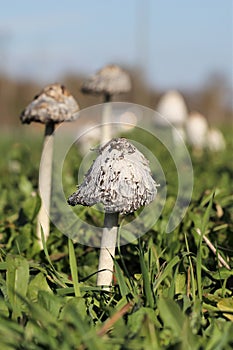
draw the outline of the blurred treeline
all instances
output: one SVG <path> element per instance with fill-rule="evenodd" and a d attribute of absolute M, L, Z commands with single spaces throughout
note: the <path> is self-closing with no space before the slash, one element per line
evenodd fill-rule
<path fill-rule="evenodd" d="M 232 93 L 231 88 L 225 79 L 219 75 L 212 75 L 199 90 L 179 90 L 183 95 L 186 101 L 189 111 L 196 110 L 203 114 L 207 119 L 210 125 L 226 125 L 233 122 Z M 0 76 L 0 115 L 2 127 L 16 127 L 20 125 L 19 116 L 21 112 L 24 108 L 41 89 L 44 85 L 32 80 L 14 79 L 1 73 Z M 155 109 L 159 99 L 165 91 L 158 88 L 153 90 L 146 82 L 144 78 L 143 73 L 138 70 L 127 69 L 131 76 L 132 82 L 132 91 L 126 95 L 115 96 L 114 101 L 126 101 L 146 106 Z M 58 82 L 63 84 L 67 87 L 77 100 L 81 109 L 103 102 L 101 96 L 96 96 L 84 95 L 80 90 L 81 84 L 88 77 L 83 75 L 73 74 L 68 74 L 56 81 L 51 81 L 46 83 L 51 83 Z"/>

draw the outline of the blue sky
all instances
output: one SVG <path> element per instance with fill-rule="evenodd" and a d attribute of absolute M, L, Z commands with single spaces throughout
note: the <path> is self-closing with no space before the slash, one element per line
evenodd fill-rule
<path fill-rule="evenodd" d="M 140 67 L 147 82 L 153 87 L 164 88 L 185 87 L 189 88 L 202 86 L 211 74 L 220 73 L 227 77 L 229 84 L 233 82 L 233 4 L 232 0 L 126 0 L 87 0 L 83 1 L 75 0 L 42 0 L 38 2 L 30 0 L 6 1 L 0 0 L 1 9 L 0 16 L 0 69 L 9 73 L 13 76 L 34 78 L 47 83 L 58 80 L 65 72 L 71 72 L 89 75 L 108 63 L 117 63 L 127 67 Z"/>

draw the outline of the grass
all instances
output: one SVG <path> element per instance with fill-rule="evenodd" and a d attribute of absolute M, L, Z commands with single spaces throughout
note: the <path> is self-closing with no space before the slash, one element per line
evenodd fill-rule
<path fill-rule="evenodd" d="M 40 138 L 18 135 L 1 137 L 0 146 L 4 155 L 0 160 L 1 177 L 0 188 L 0 346 L 3 350 L 17 349 L 33 350 L 42 349 L 80 350 L 85 349 L 173 349 L 208 350 L 233 349 L 233 230 L 232 143 L 230 130 L 226 135 L 228 146 L 227 150 L 218 155 L 206 153 L 200 158 L 192 158 L 195 180 L 192 200 L 184 219 L 172 233 L 166 235 L 165 230 L 171 206 L 175 197 L 175 179 L 169 178 L 168 195 L 165 206 L 158 220 L 149 231 L 138 240 L 117 248 L 115 263 L 114 286 L 110 292 L 102 291 L 96 287 L 96 276 L 99 252 L 96 248 L 74 243 L 52 225 L 50 236 L 44 250 L 40 251 L 36 238 L 36 218 L 41 204 L 37 191 L 39 162 L 41 142 Z M 76 149 L 72 149 L 64 165 L 64 191 L 68 194 L 72 193 L 76 186 L 74 173 L 80 159 Z M 91 208 L 85 210 L 76 208 L 85 220 L 100 226 L 104 217 Z M 215 255 L 203 239 L 204 235 L 211 241 L 216 250 Z M 218 261 L 218 252 L 231 268 L 227 269 Z M 164 155 L 164 162 L 169 170 L 169 159 Z M 155 153 L 162 154 L 163 149 L 155 149 Z M 153 146 L 147 138 L 148 145 L 153 151 Z"/>

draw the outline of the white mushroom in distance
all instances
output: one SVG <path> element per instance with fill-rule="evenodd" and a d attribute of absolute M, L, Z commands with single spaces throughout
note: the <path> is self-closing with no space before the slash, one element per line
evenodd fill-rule
<path fill-rule="evenodd" d="M 110 286 L 112 282 L 113 264 L 112 258 L 115 254 L 115 248 L 117 236 L 118 215 L 131 213 L 153 201 L 157 192 L 157 184 L 152 178 L 148 160 L 144 156 L 137 148 L 124 138 L 117 138 L 111 140 L 99 149 L 99 154 L 98 156 L 85 176 L 82 184 L 78 186 L 78 190 L 68 198 L 68 203 L 73 206 L 80 204 L 86 206 L 92 206 L 98 203 L 103 205 L 105 213 L 104 226 L 101 244 L 97 281 L 97 286 Z"/>
<path fill-rule="evenodd" d="M 40 188 L 43 194 L 44 203 L 41 204 L 41 208 L 38 217 L 37 235 L 41 246 L 40 224 L 42 226 L 46 240 L 48 236 L 50 228 L 49 221 L 49 217 L 46 211 L 50 211 L 51 182 L 52 172 L 53 144 L 53 134 L 56 124 L 66 121 L 72 121 L 77 118 L 77 112 L 79 111 L 79 107 L 76 101 L 64 85 L 63 85 L 57 83 L 55 84 L 48 85 L 40 91 L 38 95 L 36 95 L 32 102 L 24 109 L 20 116 L 20 122 L 29 124 L 32 122 L 37 122 L 45 124 L 45 133 L 43 145 L 43 152 L 42 150 L 43 157 L 40 170 Z M 46 153 L 44 151 L 46 146 Z"/>
<path fill-rule="evenodd" d="M 188 144 L 192 147 L 194 154 L 198 156 L 202 154 L 203 149 L 205 148 L 207 143 L 208 127 L 208 123 L 206 119 L 203 115 L 198 112 L 192 112 L 187 120 L 186 125 L 186 136 Z"/>
<path fill-rule="evenodd" d="M 211 127 L 208 131 L 207 136 L 207 145 L 208 149 L 212 152 L 218 152 L 222 151 L 226 148 L 226 144 L 225 139 L 222 133 L 219 129 Z"/>
<path fill-rule="evenodd" d="M 170 90 L 163 95 L 159 101 L 156 110 L 161 116 L 167 119 L 165 120 L 160 117 L 157 121 L 158 125 L 167 127 L 167 125 L 166 120 L 169 122 L 174 126 L 181 137 L 184 138 L 185 136 L 185 123 L 188 116 L 188 112 L 186 104 L 182 94 L 175 90 Z M 175 144 L 179 143 L 179 138 L 174 130 L 172 130 L 172 134 L 174 143 Z"/>
<path fill-rule="evenodd" d="M 81 90 L 84 93 L 95 95 L 102 95 L 104 98 L 104 103 L 111 102 L 113 95 L 115 95 L 129 92 L 131 89 L 131 80 L 129 74 L 117 65 L 113 64 L 106 66 L 100 70 L 94 75 L 90 76 L 82 85 Z M 103 131 L 101 140 L 102 144 L 110 140 L 112 136 L 111 129 L 109 125 L 111 121 L 111 104 L 106 104 L 104 108 L 102 119 Z"/>

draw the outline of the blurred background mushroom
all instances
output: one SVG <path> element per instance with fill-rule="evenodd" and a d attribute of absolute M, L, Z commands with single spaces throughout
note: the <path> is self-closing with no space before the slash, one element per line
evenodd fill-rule
<path fill-rule="evenodd" d="M 41 208 L 38 215 L 37 235 L 41 246 L 42 246 L 41 237 L 41 226 L 46 240 L 48 236 L 50 228 L 49 219 L 51 187 L 53 152 L 53 135 L 56 124 L 66 121 L 71 121 L 77 118 L 79 109 L 79 105 L 64 85 L 56 83 L 55 84 L 51 84 L 44 87 L 28 106 L 23 110 L 20 116 L 20 119 L 23 124 L 34 122 L 45 124 L 45 130 L 42 154 L 40 166 L 40 174 L 39 178 L 41 195 L 42 199 Z"/>
<path fill-rule="evenodd" d="M 89 121 L 88 121 L 84 123 L 78 128 L 78 130 L 76 143 L 78 151 L 82 156 L 83 156 L 87 155 L 89 151 L 96 148 L 99 144 L 99 143 L 101 136 L 101 128 L 93 122 Z"/>
<path fill-rule="evenodd" d="M 157 115 L 155 121 L 156 125 L 163 127 L 169 128 L 167 121 L 173 126 L 174 126 L 176 130 L 172 129 L 171 131 L 174 144 L 175 145 L 179 144 L 180 140 L 180 136 L 183 140 L 185 137 L 185 123 L 188 116 L 188 112 L 186 104 L 182 94 L 175 90 L 169 90 L 161 97 L 157 105 L 156 111 L 161 115 L 159 116 Z"/>
<path fill-rule="evenodd" d="M 107 102 L 111 102 L 113 96 L 116 95 L 129 92 L 131 89 L 131 82 L 129 74 L 117 65 L 113 64 L 106 66 L 100 70 L 94 75 L 90 76 L 87 80 L 83 82 L 81 89 L 83 93 L 103 96 L 103 102 L 106 103 L 104 107 L 102 119 L 103 131 L 102 130 L 101 143 L 103 144 L 111 139 L 112 136 L 110 123 L 114 121 L 111 118 L 111 105 Z"/>
<path fill-rule="evenodd" d="M 146 205 L 153 201 L 156 195 L 158 186 L 152 177 L 148 161 L 140 151 L 125 138 L 117 138 L 111 140 L 99 149 L 99 154 L 84 178 L 83 182 L 78 186 L 78 190 L 71 195 L 68 199 L 68 203 L 73 206 L 80 204 L 86 206 L 92 206 L 98 203 L 103 205 L 105 214 L 104 221 L 104 227 L 102 236 L 98 270 L 97 281 L 97 286 L 110 286 L 112 282 L 113 266 L 113 259 L 115 255 L 115 248 L 117 239 L 118 225 L 118 218 L 119 214 L 129 214 Z"/>
<path fill-rule="evenodd" d="M 187 142 L 191 147 L 193 151 L 194 155 L 200 156 L 203 152 L 204 148 L 206 147 L 208 131 L 208 123 L 206 119 L 201 113 L 194 111 L 190 113 L 189 117 L 186 122 L 186 134 Z"/>
<path fill-rule="evenodd" d="M 218 152 L 224 150 L 226 147 L 226 143 L 223 134 L 220 130 L 215 127 L 211 127 L 208 131 L 207 136 L 207 145 L 208 149 L 212 152 Z"/>

